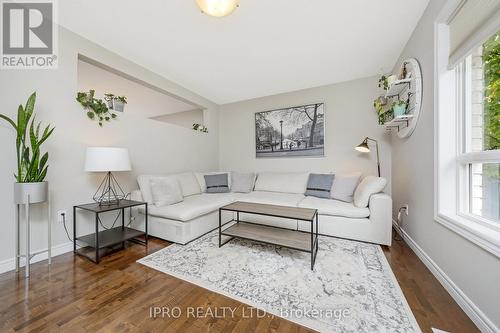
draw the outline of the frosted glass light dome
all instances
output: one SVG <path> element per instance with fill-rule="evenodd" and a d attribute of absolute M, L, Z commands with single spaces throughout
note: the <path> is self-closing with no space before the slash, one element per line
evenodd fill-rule
<path fill-rule="evenodd" d="M 239 0 L 196 0 L 197 5 L 202 11 L 204 13 L 211 16 L 218 17 L 223 17 L 228 15 L 232 13 L 239 5 Z"/>

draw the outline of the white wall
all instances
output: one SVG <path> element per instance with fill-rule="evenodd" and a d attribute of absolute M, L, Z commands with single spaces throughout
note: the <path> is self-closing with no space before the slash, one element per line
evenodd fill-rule
<path fill-rule="evenodd" d="M 287 171 L 335 172 L 341 173 L 345 172 L 360 171 L 366 174 L 377 174 L 376 164 L 375 149 L 372 149 L 371 155 L 357 152 L 353 149 L 367 136 L 379 140 L 380 148 L 382 175 L 390 180 L 391 174 L 391 155 L 390 138 L 382 127 L 378 125 L 377 116 L 372 105 L 374 99 L 379 93 L 376 76 L 353 81 L 287 93 L 224 105 L 220 106 L 220 170 Z M 255 158 L 255 113 L 289 106 L 309 104 L 315 102 L 325 102 L 325 157 L 319 158 Z M 387 188 L 390 193 L 390 183 Z"/>
<path fill-rule="evenodd" d="M 434 193 L 434 101 L 434 51 L 433 24 L 445 0 L 431 1 L 425 13 L 401 55 L 397 68 L 406 57 L 415 57 L 420 63 L 423 74 L 423 97 L 422 112 L 416 130 L 410 138 L 402 140 L 394 136 L 392 143 L 392 168 L 393 172 L 392 185 L 394 216 L 396 216 L 398 208 L 408 202 L 411 214 L 403 220 L 403 228 L 408 234 L 441 269 L 466 297 L 470 299 L 485 316 L 484 318 L 500 329 L 500 259 L 487 252 L 436 222 L 433 215 Z"/>
<path fill-rule="evenodd" d="M 187 170 L 212 170 L 218 167 L 217 105 L 103 48 L 60 27 L 59 32 L 59 68 L 55 70 L 10 70 L 0 71 L 0 111 L 11 117 L 15 116 L 18 104 L 26 102 L 27 97 L 34 91 L 38 91 L 36 109 L 39 119 L 56 127 L 55 132 L 42 148 L 50 153 L 48 178 L 52 194 L 52 212 L 54 217 L 57 210 L 68 210 L 68 221 L 72 221 L 72 206 L 90 201 L 102 175 L 87 174 L 82 170 L 86 146 L 120 146 L 129 148 L 134 171 L 117 175 L 127 191 L 136 188 L 136 175 L 142 173 L 166 173 Z M 148 119 L 132 112 L 121 114 L 118 119 L 107 124 L 102 129 L 87 118 L 81 107 L 75 100 L 77 89 L 77 66 L 79 53 L 190 101 L 207 109 L 205 121 L 210 130 L 209 134 L 200 133 L 184 128 Z M 7 124 L 0 121 L 0 149 L 2 157 L 0 164 L 0 207 L 3 231 L 0 235 L 0 269 L 12 267 L 14 251 L 15 220 L 12 188 L 14 180 L 13 174 L 16 167 L 14 130 Z M 40 212 L 34 215 L 32 250 L 46 248 L 45 225 L 40 222 Z M 61 224 L 53 219 L 53 245 L 67 244 L 68 240 Z M 92 224 L 82 220 L 81 230 L 90 230 Z"/>

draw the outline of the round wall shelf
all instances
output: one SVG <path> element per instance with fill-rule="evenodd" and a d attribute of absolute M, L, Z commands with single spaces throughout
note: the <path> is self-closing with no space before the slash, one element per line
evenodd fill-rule
<path fill-rule="evenodd" d="M 405 138 L 410 136 L 416 128 L 419 118 L 421 110 L 422 98 L 422 75 L 420 66 L 417 60 L 413 58 L 410 58 L 403 61 L 399 72 L 403 72 L 405 67 L 406 76 L 403 79 L 397 80 L 392 83 L 387 90 L 385 96 L 389 99 L 406 101 L 407 103 L 405 114 L 393 118 L 384 123 L 384 126 L 389 130 L 395 130 L 399 138 Z"/>

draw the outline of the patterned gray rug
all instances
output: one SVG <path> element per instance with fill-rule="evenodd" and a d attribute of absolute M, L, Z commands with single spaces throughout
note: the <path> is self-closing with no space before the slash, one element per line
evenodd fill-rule
<path fill-rule="evenodd" d="M 184 246 L 172 245 L 138 261 L 139 263 L 229 297 L 272 314 L 322 332 L 421 332 L 380 246 L 376 245 L 320 236 L 319 249 L 314 271 L 310 271 L 310 254 L 303 252 L 242 240 L 233 240 L 219 249 L 217 232 L 212 232 Z"/>

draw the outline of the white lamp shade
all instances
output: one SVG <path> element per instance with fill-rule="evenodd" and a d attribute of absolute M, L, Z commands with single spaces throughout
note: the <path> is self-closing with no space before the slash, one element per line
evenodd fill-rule
<path fill-rule="evenodd" d="M 107 172 L 130 171 L 131 167 L 128 150 L 127 148 L 105 147 L 88 147 L 86 152 L 85 171 L 90 172 Z"/>

